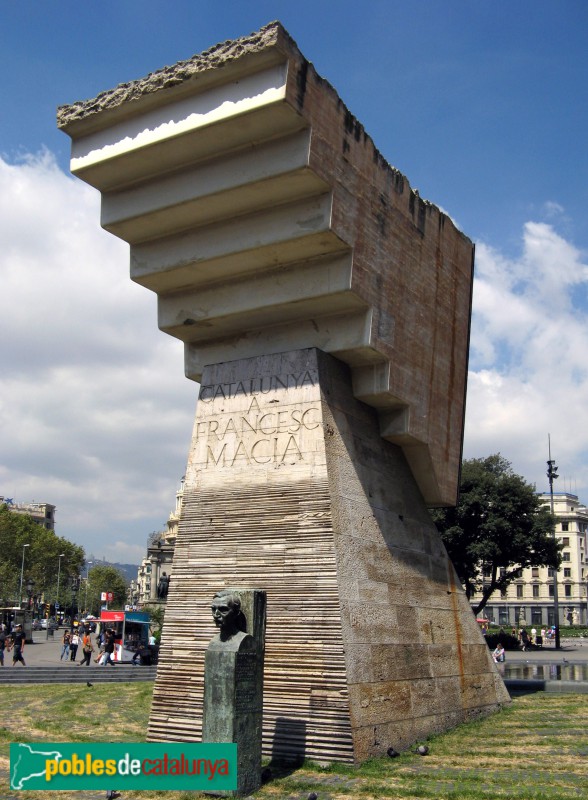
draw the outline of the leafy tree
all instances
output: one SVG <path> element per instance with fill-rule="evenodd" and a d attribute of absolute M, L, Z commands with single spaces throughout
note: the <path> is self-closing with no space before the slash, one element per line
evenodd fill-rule
<path fill-rule="evenodd" d="M 24 550 L 23 597 L 26 597 L 24 586 L 29 579 L 35 582 L 33 594 L 47 602 L 54 602 L 57 598 L 57 580 L 59 574 L 60 584 L 60 597 L 66 592 L 70 577 L 78 574 L 84 562 L 84 549 L 36 523 L 28 515 L 11 512 L 5 504 L 0 504 L 0 599 L 5 605 L 19 603 L 20 580 Z"/>
<path fill-rule="evenodd" d="M 109 565 L 98 565 L 91 568 L 88 573 L 87 588 L 85 577 L 82 582 L 79 598 L 79 607 L 98 617 L 102 605 L 101 592 L 112 592 L 114 597 L 108 608 L 123 609 L 126 602 L 127 592 L 127 586 L 125 578 L 119 570 Z"/>
<path fill-rule="evenodd" d="M 498 453 L 483 459 L 465 460 L 462 464 L 459 501 L 456 507 L 433 510 L 432 515 L 460 579 L 464 586 L 468 600 L 477 592 L 481 592 L 481 599 L 474 611 L 478 614 L 495 591 L 504 591 L 522 568 L 533 566 L 546 566 L 557 569 L 561 563 L 560 546 L 553 537 L 555 518 L 540 501 L 534 487 L 513 472 L 510 462 Z"/>
<path fill-rule="evenodd" d="M 164 621 L 165 607 L 160 604 L 152 604 L 143 606 L 143 611 L 144 611 L 150 614 L 150 629 L 155 637 L 157 642 L 159 643 L 161 636 L 161 631 Z"/>

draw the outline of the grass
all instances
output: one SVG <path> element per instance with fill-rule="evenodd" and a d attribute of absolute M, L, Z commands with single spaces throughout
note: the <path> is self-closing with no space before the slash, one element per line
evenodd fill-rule
<path fill-rule="evenodd" d="M 522 800 L 563 800 L 588 797 L 588 695 L 561 695 L 536 693 L 518 697 L 503 711 L 428 740 L 429 754 L 423 758 L 409 751 L 393 759 L 374 759 L 358 767 L 341 763 L 325 767 L 307 762 L 295 768 L 286 765 L 271 765 L 272 777 L 255 796 L 261 800 L 305 800 L 311 792 L 316 792 L 319 800 Z M 11 792 L 9 788 L 9 743 L 17 741 L 40 742 L 46 741 L 91 742 L 109 741 L 144 742 L 148 719 L 152 683 L 120 684 L 10 687 L 5 698 L 5 711 L 0 729 L 0 799 L 12 800 L 96 800 L 105 794 L 94 792 L 43 792 L 41 799 L 36 792 Z M 156 797 L 171 800 L 197 800 L 206 796 L 193 792 L 125 792 L 123 800 L 149 800 Z"/>

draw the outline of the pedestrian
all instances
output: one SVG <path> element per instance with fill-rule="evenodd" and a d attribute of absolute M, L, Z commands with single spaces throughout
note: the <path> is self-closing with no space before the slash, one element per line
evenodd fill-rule
<path fill-rule="evenodd" d="M 82 646 L 82 650 L 83 656 L 82 661 L 77 665 L 84 665 L 89 666 L 92 653 L 94 650 L 91 640 L 91 636 L 88 630 L 83 635 Z"/>
<path fill-rule="evenodd" d="M 94 660 L 94 662 L 99 664 L 100 665 L 104 665 L 101 663 L 104 656 L 104 646 L 100 644 L 100 640 L 97 640 L 98 652 L 97 656 Z"/>
<path fill-rule="evenodd" d="M 65 658 L 66 662 L 69 658 L 70 652 L 70 646 L 71 636 L 69 631 L 65 629 L 62 639 L 62 649 L 60 659 L 61 660 Z"/>
<path fill-rule="evenodd" d="M 23 666 L 26 666 L 23 655 L 26 638 L 21 626 L 23 625 L 17 624 L 15 632 L 11 635 L 13 651 L 13 665 L 14 667 L 19 660 Z"/>
<path fill-rule="evenodd" d="M 0 666 L 4 667 L 4 658 L 6 643 L 6 634 L 4 630 L 4 625 L 0 629 Z"/>
<path fill-rule="evenodd" d="M 524 627 L 521 631 L 521 640 L 522 648 L 523 652 L 530 648 L 531 644 L 528 633 Z"/>
<path fill-rule="evenodd" d="M 76 656 L 78 647 L 80 642 L 80 638 L 76 629 L 71 635 L 70 646 L 70 660 L 74 663 L 76 660 Z"/>
<path fill-rule="evenodd" d="M 111 628 L 105 632 L 104 647 L 104 667 L 108 664 L 114 666 L 115 662 L 113 656 L 115 648 L 114 632 Z"/>

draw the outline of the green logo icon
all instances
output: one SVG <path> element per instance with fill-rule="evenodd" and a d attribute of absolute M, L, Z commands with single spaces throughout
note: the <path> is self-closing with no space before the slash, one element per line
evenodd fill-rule
<path fill-rule="evenodd" d="M 235 790 L 237 786 L 237 744 L 187 743 L 155 743 L 143 744 L 121 743 L 80 744 L 62 743 L 12 743 L 10 747 L 10 785 L 12 790 L 52 790 L 135 790 L 144 789 L 169 791 L 174 790 Z"/>

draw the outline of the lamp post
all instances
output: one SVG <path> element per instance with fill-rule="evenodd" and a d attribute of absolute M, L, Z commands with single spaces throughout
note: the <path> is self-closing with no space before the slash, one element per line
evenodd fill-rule
<path fill-rule="evenodd" d="M 26 583 L 26 591 L 28 599 L 27 606 L 30 610 L 31 604 L 31 600 L 33 592 L 35 586 L 35 582 L 29 578 Z"/>
<path fill-rule="evenodd" d="M 59 559 L 58 564 L 57 590 L 56 593 L 56 603 L 55 601 L 56 611 L 59 604 L 59 597 L 60 577 L 61 559 L 66 556 L 64 555 L 66 554 L 59 554 L 58 559 Z"/>
<path fill-rule="evenodd" d="M 57 585 L 55 605 L 55 612 L 56 622 L 58 619 L 59 594 L 60 580 L 60 576 L 61 560 L 66 554 L 59 554 L 58 559 L 58 570 Z M 46 639 L 50 638 L 49 637 L 49 620 L 47 620 Z"/>
<path fill-rule="evenodd" d="M 31 545 L 28 543 L 23 545 L 22 561 L 21 566 L 20 584 L 19 589 L 19 598 L 18 596 L 19 604 L 20 609 L 22 602 L 22 593 L 23 581 L 24 569 L 25 553 L 25 549 Z"/>
<path fill-rule="evenodd" d="M 77 594 L 80 587 L 80 577 L 76 575 L 71 577 L 72 601 L 72 629 L 73 625 L 74 618 L 77 614 Z"/>
<path fill-rule="evenodd" d="M 89 570 L 89 566 L 94 562 L 92 561 L 88 561 L 86 566 L 87 566 L 86 578 L 85 595 L 85 612 L 87 617 L 88 609 L 87 601 L 88 595 L 88 588 Z"/>
<path fill-rule="evenodd" d="M 558 598 L 558 569 L 553 569 L 553 589 L 554 611 L 555 637 L 555 649 L 560 649 L 559 605 Z M 551 514 L 554 515 L 553 481 L 558 478 L 557 467 L 554 460 L 551 460 L 550 437 L 548 434 L 549 459 L 547 462 L 547 476 L 549 481 L 550 491 L 550 504 Z M 554 526 L 553 535 L 554 540 L 556 538 Z"/>

